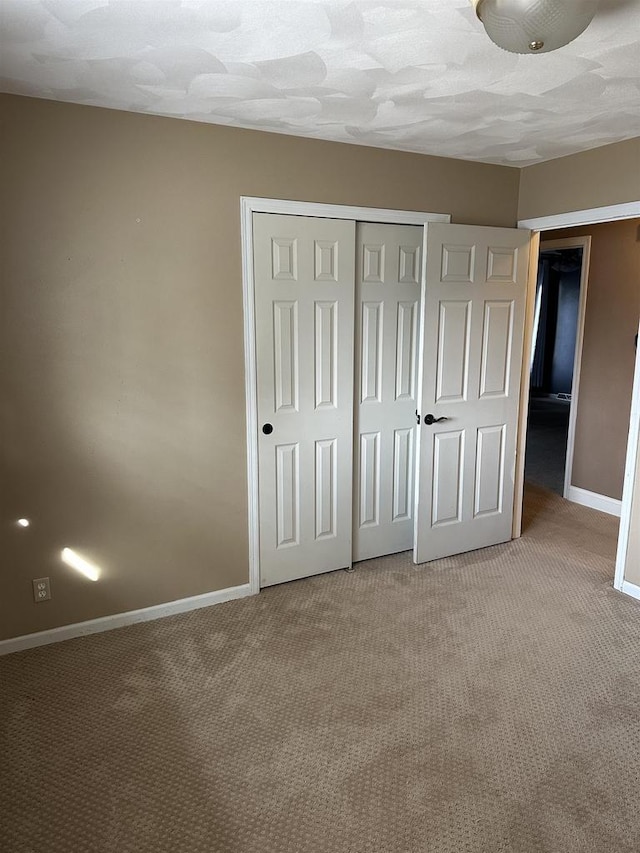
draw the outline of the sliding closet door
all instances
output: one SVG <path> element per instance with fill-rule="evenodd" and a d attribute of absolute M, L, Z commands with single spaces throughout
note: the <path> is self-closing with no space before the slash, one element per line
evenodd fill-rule
<path fill-rule="evenodd" d="M 363 223 L 357 224 L 356 301 L 356 376 L 354 474 L 354 544 L 353 559 L 357 561 L 413 548 L 414 540 L 414 456 L 416 424 L 417 348 L 420 290 L 421 251 L 423 232 L 422 227 Z"/>
<path fill-rule="evenodd" d="M 254 213 L 253 219 L 259 448 L 260 586 L 266 586 L 352 565 L 353 392 L 355 223 L 351 221 Z"/>

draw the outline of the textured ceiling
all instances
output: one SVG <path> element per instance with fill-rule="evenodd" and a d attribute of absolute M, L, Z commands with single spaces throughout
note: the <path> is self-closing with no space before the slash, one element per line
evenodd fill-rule
<path fill-rule="evenodd" d="M 640 0 L 603 0 L 601 12 L 582 36 L 565 48 L 549 54 L 520 56 L 503 52 L 488 40 L 468 0 L 354 0 L 292 0 L 288 2 L 219 2 L 207 0 L 0 0 L 0 90 L 58 100 L 424 153 L 521 166 L 640 135 Z"/>

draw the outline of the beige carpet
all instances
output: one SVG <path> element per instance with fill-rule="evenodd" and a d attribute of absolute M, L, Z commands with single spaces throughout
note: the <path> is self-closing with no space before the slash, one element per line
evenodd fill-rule
<path fill-rule="evenodd" d="M 0 660 L 3 737 L 0 770 L 0 847 L 8 853 L 357 853 L 535 853 L 622 853 L 640 850 L 640 605 L 611 589 L 617 521 L 534 488 L 528 490 L 526 534 L 520 541 L 415 569 L 408 554 L 361 564 L 355 574 L 340 572 L 269 589 L 257 597 L 146 624 L 13 655 Z"/>

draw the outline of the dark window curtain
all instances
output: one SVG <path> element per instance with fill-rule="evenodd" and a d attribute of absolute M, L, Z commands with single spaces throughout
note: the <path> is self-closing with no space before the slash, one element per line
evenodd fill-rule
<path fill-rule="evenodd" d="M 530 379 L 531 391 L 540 390 L 544 388 L 545 374 L 545 358 L 547 346 L 547 333 L 549 306 L 549 283 L 550 263 L 549 259 L 541 258 L 538 265 L 537 297 L 540 301 L 539 319 Z"/>

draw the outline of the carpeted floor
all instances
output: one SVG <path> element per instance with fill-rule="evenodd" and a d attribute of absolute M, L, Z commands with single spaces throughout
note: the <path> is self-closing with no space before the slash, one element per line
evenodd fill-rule
<path fill-rule="evenodd" d="M 562 496 L 564 492 L 564 484 L 570 409 L 570 402 L 549 398 L 532 397 L 530 401 L 527 434 L 525 462 L 525 478 L 527 482 L 546 488 Z"/>
<path fill-rule="evenodd" d="M 617 521 L 533 487 L 528 489 L 526 532 L 520 541 L 415 568 L 409 553 L 361 564 L 353 575 L 341 572 L 271 588 L 258 596 L 175 617 L 0 658 L 2 733 L 0 775 L 0 847 L 10 853 L 364 853 L 631 853 L 640 847 L 640 605 L 611 589 Z"/>

